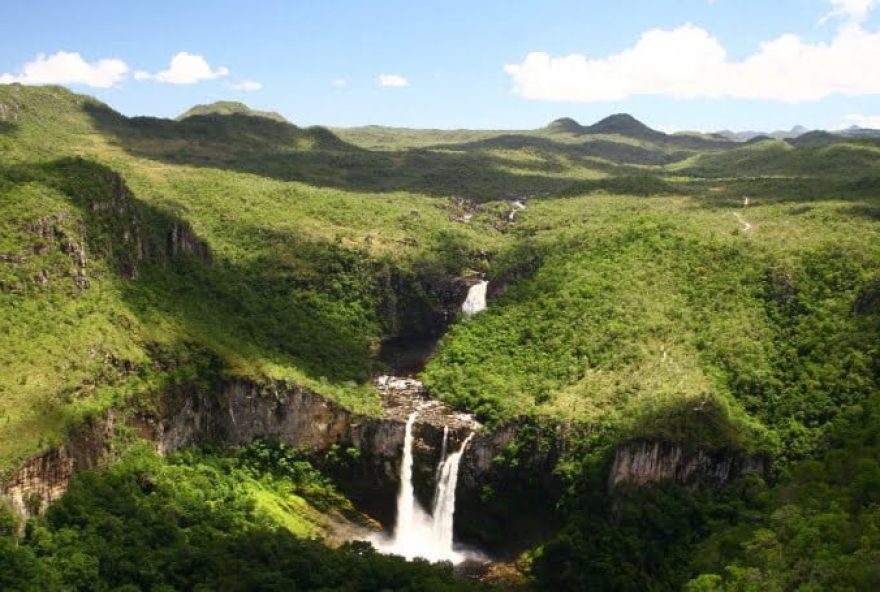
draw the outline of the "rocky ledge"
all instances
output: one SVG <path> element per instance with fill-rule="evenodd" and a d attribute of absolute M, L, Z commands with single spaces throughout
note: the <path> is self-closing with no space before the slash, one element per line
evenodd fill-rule
<path fill-rule="evenodd" d="M 423 384 L 420 380 L 414 378 L 389 375 L 382 375 L 375 378 L 374 383 L 382 398 L 383 416 L 390 419 L 405 422 L 412 413 L 418 412 L 417 422 L 430 424 L 440 428 L 446 427 L 456 431 L 476 431 L 482 426 L 469 414 L 457 412 L 444 403 L 429 397 Z"/>

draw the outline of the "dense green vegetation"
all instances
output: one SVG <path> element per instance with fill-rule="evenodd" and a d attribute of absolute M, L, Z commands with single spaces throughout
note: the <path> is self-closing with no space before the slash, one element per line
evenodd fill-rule
<path fill-rule="evenodd" d="M 823 202 L 808 213 L 791 215 L 783 205 L 762 202 L 758 196 L 743 213 L 756 227 L 746 236 L 729 208 L 704 203 L 695 210 L 692 198 L 648 199 L 593 195 L 589 197 L 535 202 L 516 231 L 529 239 L 540 265 L 530 278 L 512 285 L 486 314 L 452 328 L 424 375 L 432 390 L 491 419 L 533 410 L 558 417 L 572 417 L 620 430 L 624 434 L 772 452 L 793 458 L 811 451 L 827 423 L 840 409 L 865 399 L 878 388 L 876 314 L 856 314 L 855 303 L 880 274 L 876 223 L 838 213 L 847 203 Z M 672 412 L 680 404 L 693 409 L 681 417 Z M 560 220 L 575 221 L 566 228 Z"/>
<path fill-rule="evenodd" d="M 602 465 L 589 458 L 577 462 L 564 508 L 565 527 L 535 554 L 532 568 L 537 589 L 665 590 L 685 588 L 690 591 L 873 590 L 880 582 L 878 513 L 880 509 L 880 433 L 878 429 L 878 399 L 876 395 L 858 405 L 851 406 L 833 422 L 821 444 L 825 450 L 810 459 L 786 464 L 771 487 L 754 475 L 747 475 L 721 489 L 686 489 L 667 483 L 648 488 L 627 488 L 616 491 L 612 499 L 605 495 Z"/>
<path fill-rule="evenodd" d="M 572 435 L 560 474 L 567 491 L 559 515 L 564 528 L 537 550 L 532 564 L 536 587 L 545 590 L 676 590 L 701 574 L 690 586 L 727 586 L 729 590 L 816 589 L 873 589 L 880 576 L 869 558 L 877 556 L 876 501 L 870 493 L 878 460 L 876 406 L 880 383 L 880 310 L 876 305 L 880 256 L 875 218 L 858 213 L 876 199 L 859 192 L 813 196 L 797 207 L 753 185 L 748 208 L 735 207 L 727 190 L 710 197 L 639 198 L 603 195 L 534 202 L 516 230 L 525 242 L 516 255 L 499 261 L 499 279 L 516 272 L 516 261 L 530 260 L 535 272 L 507 288 L 486 312 L 451 329 L 424 375 L 432 390 L 494 422 L 517 413 L 536 414 L 549 422 L 574 418 L 594 428 Z M 669 483 L 608 494 L 607 477 L 613 449 L 619 442 L 647 438 L 716 450 L 744 450 L 773 459 L 772 488 L 751 476 L 720 490 L 684 488 Z M 748 219 L 753 228 L 744 232 L 733 211 Z"/>
<path fill-rule="evenodd" d="M 288 121 L 284 117 L 275 112 L 261 111 L 252 109 L 240 102 L 232 101 L 219 101 L 209 104 L 197 105 L 189 109 L 178 117 L 179 120 L 197 116 L 218 116 L 218 123 L 222 121 L 223 116 L 236 115 L 241 115 L 261 117 L 278 121 L 283 123 Z"/>
<path fill-rule="evenodd" d="M 530 507 L 545 525 L 564 525 L 525 554 L 522 562 L 536 589 L 689 590 L 877 589 L 880 422 L 880 155 L 876 141 L 828 137 L 732 144 L 712 138 L 661 134 L 621 114 L 588 127 L 562 119 L 543 129 L 520 132 L 302 128 L 239 104 L 199 106 L 175 121 L 124 117 L 96 101 L 61 89 L 2 85 L 0 100 L 0 471 L 65 439 L 69 429 L 90 416 L 190 384 L 208 391 L 230 377 L 290 380 L 366 414 L 380 410 L 370 377 L 380 370 L 379 345 L 384 338 L 430 332 L 421 313 L 437 306 L 435 287 L 455 277 L 485 273 L 493 292 L 488 311 L 452 325 L 422 376 L 433 394 L 495 426 L 515 419 L 526 427 L 497 462 L 497 480 L 477 495 L 491 515 L 468 526 L 486 541 L 503 540 L 505 511 L 525 525 Z M 330 518 L 354 512 L 330 483 L 293 452 L 261 443 L 240 451 L 187 452 L 164 460 L 136 446 L 105 472 L 81 475 L 64 499 L 18 534 L 9 517 L 2 519 L 0 586 L 6 589 L 468 589 L 449 569 L 383 557 L 358 543 L 331 551 L 318 540 Z M 744 475 L 721 488 L 666 483 L 609 491 L 607 477 L 615 447 L 646 438 L 692 449 L 762 457 L 773 467 L 767 475 Z M 539 478 L 522 474 L 556 429 L 566 437 L 552 481 L 564 491 L 558 508 Z M 513 199 L 526 199 L 527 209 L 511 217 Z"/>
<path fill-rule="evenodd" d="M 209 382 L 226 375 L 291 379 L 337 399 L 356 410 L 376 411 L 378 396 L 364 384 L 376 364 L 374 353 L 380 337 L 401 329 L 396 308 L 431 305 L 431 296 L 419 288 L 423 279 L 454 276 L 481 264 L 474 251 L 497 248 L 502 238 L 493 225 L 497 217 L 491 213 L 478 215 L 468 226 L 451 221 L 461 206 L 412 194 L 368 194 L 318 188 L 227 170 L 166 165 L 130 157 L 95 131 L 88 109 L 95 108 L 92 100 L 63 90 L 2 86 L 0 98 L 12 107 L 12 135 L 0 136 L 5 160 L 0 172 L 2 240 L 2 352 L 4 369 L 0 383 L 0 412 L 5 423 L 0 453 L 4 469 L 25 455 L 62 440 L 68 427 L 83 417 L 142 393 L 164 389 L 168 382 L 194 381 Z M 170 253 L 168 236 L 175 228 L 193 247 Z M 247 153 L 256 141 L 248 136 L 234 147 Z"/>
<path fill-rule="evenodd" d="M 403 590 L 478 590 L 480 585 L 453 577 L 451 567 L 379 555 L 366 543 L 351 542 L 332 550 L 315 538 L 323 517 L 314 508 L 326 510 L 346 503 L 309 464 L 277 446 L 260 444 L 227 455 L 188 452 L 163 460 L 145 447 L 135 446 L 106 472 L 78 475 L 68 494 L 42 519 L 28 523 L 23 540 L 17 543 L 11 515 L 3 513 L 0 537 L 0 587 L 5 590 L 83 590 L 336 590 L 340 591 Z"/>

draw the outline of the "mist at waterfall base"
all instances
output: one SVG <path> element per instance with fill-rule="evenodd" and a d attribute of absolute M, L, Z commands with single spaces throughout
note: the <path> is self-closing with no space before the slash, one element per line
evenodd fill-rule
<path fill-rule="evenodd" d="M 410 414 L 406 425 L 403 454 L 400 473 L 401 483 L 397 501 L 397 516 L 393 536 L 377 535 L 371 538 L 372 544 L 383 553 L 400 555 L 410 559 L 419 557 L 432 561 L 449 561 L 455 564 L 468 560 L 484 560 L 478 552 L 454 545 L 453 534 L 456 490 L 460 460 L 474 433 L 469 434 L 458 450 L 447 455 L 448 429 L 444 429 L 443 449 L 437 471 L 437 481 L 431 514 L 427 512 L 415 497 L 412 479 L 413 465 L 413 428 L 417 413 Z"/>

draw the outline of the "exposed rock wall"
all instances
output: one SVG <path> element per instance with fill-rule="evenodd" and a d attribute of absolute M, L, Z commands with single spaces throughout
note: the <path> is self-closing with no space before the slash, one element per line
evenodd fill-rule
<path fill-rule="evenodd" d="M 232 445 L 246 444 L 257 438 L 275 439 L 290 446 L 312 451 L 316 462 L 336 478 L 356 501 L 385 523 L 392 524 L 405 429 L 405 418 L 394 416 L 373 417 L 354 414 L 333 402 L 298 385 L 284 382 L 256 383 L 237 379 L 222 386 L 220 392 L 210 393 L 193 392 L 184 397 L 167 398 L 159 412 L 139 414 L 136 420 L 143 435 L 155 442 L 158 450 L 163 454 L 204 441 L 214 441 Z M 414 454 L 416 462 L 414 478 L 416 496 L 429 507 L 434 488 L 436 475 L 434 469 L 439 461 L 443 432 L 442 426 L 426 422 L 416 425 Z M 466 436 L 466 430 L 453 428 L 450 438 L 453 447 Z M 325 453 L 334 448 L 340 453 L 329 459 Z M 356 456 L 345 455 L 346 449 L 357 449 Z"/>
<path fill-rule="evenodd" d="M 566 435 L 561 426 L 552 424 L 538 425 L 525 421 L 512 421 L 494 429 L 477 432 L 461 461 L 455 523 L 456 534 L 459 539 L 474 542 L 494 556 L 514 558 L 525 548 L 542 540 L 559 526 L 556 508 L 562 492 L 562 483 L 554 470 L 565 449 Z"/>
<path fill-rule="evenodd" d="M 450 278 L 444 274 L 429 270 L 422 270 L 412 273 L 389 269 L 380 279 L 380 288 L 384 299 L 379 309 L 388 324 L 387 333 L 395 339 L 405 341 L 428 337 L 439 338 L 456 318 L 461 305 L 465 298 L 471 282 L 465 278 Z"/>
<path fill-rule="evenodd" d="M 67 490 L 71 477 L 76 471 L 87 470 L 96 467 L 106 459 L 115 421 L 115 414 L 111 413 L 91 421 L 74 432 L 66 444 L 36 456 L 28 460 L 6 481 L 0 484 L 0 494 L 7 498 L 12 508 L 25 518 L 44 512 L 51 503 L 63 496 Z"/>
<path fill-rule="evenodd" d="M 182 221 L 172 223 L 171 229 L 168 231 L 166 245 L 166 255 L 170 258 L 174 258 L 182 255 L 186 255 L 195 257 L 206 264 L 210 264 L 212 259 L 212 255 L 207 243 L 198 237 L 190 225 Z"/>
<path fill-rule="evenodd" d="M 301 386 L 281 381 L 262 383 L 233 379 L 208 392 L 186 387 L 160 397 L 149 409 L 132 410 L 124 416 L 112 413 L 94 420 L 72 433 L 67 443 L 28 460 L 0 486 L 0 491 L 24 517 L 40 513 L 66 491 L 73 473 L 102 465 L 110 457 L 114 426 L 123 423 L 151 441 L 162 455 L 206 440 L 240 446 L 262 437 L 314 452 L 315 461 L 336 478 L 356 502 L 387 525 L 393 524 L 405 425 L 400 414 L 377 417 L 357 415 Z M 471 540 L 480 538 L 480 532 L 539 530 L 541 525 L 519 525 L 518 518 L 509 516 L 511 499 L 527 502 L 534 511 L 522 512 L 524 518 L 541 514 L 536 505 L 549 508 L 542 520 L 548 520 L 562 489 L 553 469 L 565 450 L 565 433 L 532 426 L 525 433 L 521 424 L 514 422 L 494 429 L 477 432 L 461 461 L 458 528 Z M 661 442 L 636 441 L 618 447 L 609 476 L 609 485 L 644 485 L 668 479 L 684 485 L 706 483 L 719 485 L 746 471 L 765 472 L 767 463 L 729 450 L 710 452 Z M 443 437 L 443 426 L 435 420 L 415 424 L 415 493 L 426 507 L 431 506 Z M 472 428 L 460 424 L 450 426 L 448 450 L 456 450 Z M 486 488 L 501 491 L 498 508 L 485 498 Z M 515 442 L 518 453 L 499 465 L 498 459 L 507 455 Z M 357 449 L 357 454 L 345 455 L 347 449 Z"/>
<path fill-rule="evenodd" d="M 763 459 L 749 457 L 739 452 L 730 450 L 722 450 L 711 452 L 700 449 L 689 449 L 682 445 L 655 441 L 636 441 L 622 445 L 616 450 L 609 478 L 609 486 L 613 487 L 621 484 L 644 485 L 665 480 L 671 480 L 682 485 L 708 484 L 713 485 L 721 485 L 742 474 L 751 471 L 763 474 L 766 470 L 766 463 Z"/>
<path fill-rule="evenodd" d="M 187 387 L 165 395 L 147 409 L 133 410 L 122 420 L 112 413 L 85 426 L 71 434 L 68 443 L 29 459 L 0 486 L 0 491 L 20 514 L 28 516 L 41 512 L 64 493 L 74 472 L 98 467 L 111 450 L 113 428 L 116 423 L 123 423 L 154 443 L 160 453 L 167 454 L 184 447 L 209 441 L 233 445 L 246 444 L 258 438 L 276 439 L 290 446 L 312 451 L 317 462 L 342 482 L 352 496 L 384 521 L 392 522 L 405 427 L 399 417 L 376 417 L 357 415 L 301 386 L 279 381 L 260 384 L 244 380 L 232 380 L 209 392 Z M 435 423 L 418 423 L 415 430 L 416 494 L 427 507 L 431 505 L 444 429 Z M 357 449 L 358 454 L 328 460 L 326 453 L 335 447 L 339 450 Z M 467 434 L 466 429 L 452 428 L 449 446 L 457 447 Z"/>

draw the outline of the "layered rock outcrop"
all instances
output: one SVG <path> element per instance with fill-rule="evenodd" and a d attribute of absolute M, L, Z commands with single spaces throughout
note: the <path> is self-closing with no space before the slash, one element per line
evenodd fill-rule
<path fill-rule="evenodd" d="M 632 485 L 645 485 L 666 480 L 670 480 L 682 485 L 694 485 L 699 484 L 720 485 L 746 472 L 766 473 L 766 463 L 763 459 L 750 457 L 738 451 L 728 450 L 708 451 L 697 448 L 688 448 L 682 445 L 655 441 L 636 441 L 619 446 L 615 452 L 614 459 L 609 476 L 609 487 L 625 484 Z"/>

